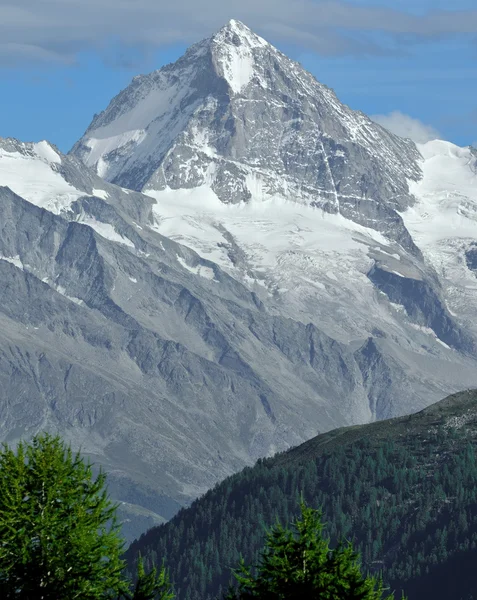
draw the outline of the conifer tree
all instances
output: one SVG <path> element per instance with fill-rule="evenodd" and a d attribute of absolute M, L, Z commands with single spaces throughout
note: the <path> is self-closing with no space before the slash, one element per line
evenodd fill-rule
<path fill-rule="evenodd" d="M 265 546 L 259 563 L 255 569 L 251 569 L 242 561 L 238 570 L 234 573 L 238 586 L 229 590 L 225 600 L 249 600 L 255 598 L 262 600 L 349 600 L 383 600 L 384 592 L 382 582 L 375 578 L 361 573 L 357 555 L 350 544 L 340 545 L 332 551 L 329 546 L 329 541 L 323 537 L 323 528 L 320 512 L 301 504 L 301 516 L 293 524 L 293 530 L 277 525 L 268 533 Z"/>
<path fill-rule="evenodd" d="M 137 580 L 132 597 L 125 593 L 126 600 L 152 600 L 156 598 L 159 600 L 174 600 L 174 595 L 172 592 L 169 577 L 164 568 L 161 569 L 158 575 L 155 567 L 148 573 L 145 572 L 143 560 L 139 557 L 137 568 Z"/>
<path fill-rule="evenodd" d="M 20 442 L 15 451 L 4 444 L 0 454 L 0 599 L 5 600 L 88 600 L 129 598 L 129 583 L 124 576 L 124 562 L 121 557 L 124 547 L 116 514 L 117 506 L 109 498 L 106 490 L 104 472 L 94 478 L 91 465 L 84 462 L 79 453 L 75 454 L 57 437 L 42 433 L 29 444 Z M 161 600 L 171 600 L 169 582 L 164 571 L 157 577 L 155 572 L 146 575 L 141 564 L 138 570 L 139 580 L 132 600 L 151 600 L 157 596 Z"/>

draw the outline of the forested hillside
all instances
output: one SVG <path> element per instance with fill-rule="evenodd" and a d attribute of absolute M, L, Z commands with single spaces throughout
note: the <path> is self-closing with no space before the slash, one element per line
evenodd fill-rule
<path fill-rule="evenodd" d="M 381 571 L 391 589 L 404 590 L 411 600 L 426 597 L 435 600 L 471 600 L 477 596 L 477 549 L 477 392 L 467 391 L 450 397 L 416 415 L 355 427 L 339 429 L 320 436 L 290 451 L 265 460 L 227 479 L 164 525 L 151 530 L 132 545 L 126 555 L 131 565 L 140 551 L 147 564 L 165 561 L 174 582 L 179 600 L 211 600 L 227 588 L 230 578 L 230 569 L 236 566 L 241 555 L 249 562 L 256 561 L 263 543 L 265 530 L 278 519 L 285 524 L 298 514 L 300 494 L 313 507 L 322 507 L 332 543 L 344 538 L 353 541 L 360 552 L 365 566 L 371 571 Z"/>

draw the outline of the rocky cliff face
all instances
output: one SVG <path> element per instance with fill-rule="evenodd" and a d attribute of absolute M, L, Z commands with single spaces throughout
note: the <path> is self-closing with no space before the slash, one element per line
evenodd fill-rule
<path fill-rule="evenodd" d="M 177 508 L 243 465 L 338 426 L 365 422 L 415 411 L 455 390 L 477 386 L 475 351 L 475 241 L 477 205 L 473 152 L 441 142 L 420 147 L 396 137 L 338 102 L 334 93 L 240 23 L 233 21 L 211 38 L 194 46 L 175 64 L 136 79 L 96 119 L 68 157 L 47 143 L 30 144 L 0 139 L 0 437 L 12 441 L 45 428 L 59 432 L 109 470 L 112 490 L 135 525 L 129 531 L 171 516 Z"/>
<path fill-rule="evenodd" d="M 148 520 L 171 517 L 176 508 L 242 465 L 338 424 L 373 419 L 362 371 L 363 365 L 348 346 L 337 342 L 314 326 L 271 313 L 255 294 L 216 265 L 147 226 L 153 221 L 152 199 L 101 182 L 94 174 L 48 145 L 27 145 L 10 140 L 2 142 L 0 169 L 9 186 L 0 188 L 0 316 L 2 323 L 0 338 L 0 437 L 11 441 L 44 429 L 57 431 L 109 469 L 114 491 L 136 520 L 144 509 Z M 14 173 L 36 173 L 33 184 L 21 177 L 16 182 Z M 11 191 L 11 187 L 20 190 L 28 200 Z"/>
<path fill-rule="evenodd" d="M 333 91 L 238 21 L 231 21 L 215 35 L 191 47 L 179 61 L 151 74 L 135 78 L 93 122 L 71 152 L 107 180 L 141 191 L 158 200 L 153 210 L 153 227 L 212 259 L 264 299 L 269 295 L 279 302 L 281 312 L 296 318 L 315 321 L 318 307 L 327 333 L 346 341 L 373 333 L 369 308 L 376 304 L 376 289 L 417 328 L 430 332 L 447 345 L 472 355 L 474 334 L 467 334 L 448 309 L 445 289 L 451 287 L 441 261 L 438 265 L 433 257 L 442 253 L 443 239 L 439 240 L 440 250 L 421 243 L 421 229 L 428 236 L 434 225 L 425 216 L 437 212 L 441 193 L 462 198 L 462 208 L 476 203 L 468 182 L 475 177 L 475 151 L 458 149 L 440 141 L 418 149 L 411 141 L 396 137 L 363 115 L 340 103 Z M 465 251 L 457 254 L 472 268 L 476 223 L 471 211 L 465 208 Z M 454 212 L 462 214 L 460 202 L 453 203 L 445 239 L 460 238 L 462 232 L 450 226 Z M 445 157 L 458 157 L 461 165 L 454 181 L 442 182 L 442 173 L 455 168 Z M 337 303 L 341 322 L 334 317 Z M 433 164 L 443 162 L 437 170 Z"/>
<path fill-rule="evenodd" d="M 340 102 L 332 90 L 321 84 L 301 67 L 237 21 L 232 21 L 214 36 L 190 48 L 179 61 L 149 75 L 137 77 L 92 123 L 72 152 L 107 180 L 132 189 L 150 192 L 167 189 L 187 189 L 209 186 L 223 203 L 237 203 L 278 196 L 342 215 L 356 222 L 383 232 L 411 249 L 413 245 L 397 211 L 413 203 L 407 179 L 419 179 L 418 151 L 412 142 L 398 138 L 374 123 L 363 114 L 351 110 Z"/>

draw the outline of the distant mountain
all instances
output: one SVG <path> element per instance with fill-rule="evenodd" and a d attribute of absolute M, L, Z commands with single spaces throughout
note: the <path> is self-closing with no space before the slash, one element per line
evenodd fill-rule
<path fill-rule="evenodd" d="M 55 430 L 108 470 L 111 490 L 131 520 L 124 532 L 132 536 L 154 523 L 171 517 L 181 505 L 189 502 L 224 477 L 260 457 L 285 448 L 339 424 L 367 420 L 370 414 L 367 384 L 362 374 L 371 369 L 378 379 L 397 373 L 386 392 L 398 396 L 408 385 L 398 364 L 385 359 L 372 339 L 354 347 L 337 342 L 315 326 L 290 319 L 265 306 L 257 296 L 215 264 L 153 230 L 153 198 L 106 183 L 74 157 L 65 157 L 48 143 L 28 144 L 9 139 L 0 141 L 0 181 L 9 187 L 0 187 L 0 348 L 0 437 L 9 442 L 44 429 Z"/>
<path fill-rule="evenodd" d="M 476 336 L 477 212 L 475 152 L 438 141 L 419 147 L 395 136 L 339 102 L 333 92 L 239 22 L 232 21 L 212 37 L 192 47 L 179 61 L 147 76 L 139 76 L 99 115 L 68 157 L 49 144 L 0 140 L 0 438 L 11 441 L 45 428 L 58 431 L 109 471 L 111 489 L 131 518 L 128 535 L 171 516 L 218 481 L 263 456 L 269 456 L 330 429 L 413 412 L 454 391 L 477 386 Z"/>
<path fill-rule="evenodd" d="M 414 203 L 407 181 L 420 179 L 419 154 L 413 142 L 394 136 L 362 114 L 351 110 L 338 101 L 333 91 L 316 81 L 313 76 L 238 21 L 232 20 L 215 35 L 191 47 L 179 61 L 149 75 L 136 77 L 130 86 L 114 98 L 106 110 L 97 116 L 72 152 L 107 180 L 132 189 L 153 194 L 168 189 L 177 190 L 207 187 L 225 204 L 234 204 L 278 196 L 316 207 L 385 233 L 411 250 L 415 249 L 398 213 Z"/>
<path fill-rule="evenodd" d="M 439 385 L 443 393 L 441 373 L 450 384 L 449 362 L 461 361 L 454 353 L 442 352 L 447 347 L 475 356 L 475 278 L 472 267 L 477 229 L 476 157 L 470 149 L 461 149 L 446 142 L 435 142 L 419 147 L 386 131 L 363 114 L 342 105 L 331 90 L 237 20 L 232 20 L 215 35 L 191 47 L 180 60 L 148 75 L 136 77 L 95 119 L 71 152 L 107 180 L 146 193 L 158 201 L 153 210 L 154 228 L 215 262 L 281 314 L 300 321 L 317 323 L 330 337 L 347 343 L 374 337 L 410 377 L 416 363 L 426 381 L 423 389 Z M 374 417 L 383 418 L 397 413 L 378 402 L 371 407 Z"/>
<path fill-rule="evenodd" d="M 438 600 L 471 600 L 477 597 L 477 486 L 477 392 L 469 391 L 452 396 L 415 415 L 362 426 L 340 429 L 319 436 L 290 451 L 259 462 L 253 467 L 227 479 L 164 525 L 150 531 L 132 544 L 127 553 L 128 562 L 132 566 L 140 552 L 148 564 L 158 564 L 165 560 L 176 586 L 178 600 L 213 600 L 227 588 L 231 569 L 237 566 L 241 554 L 248 563 L 257 561 L 266 530 L 278 519 L 284 524 L 297 515 L 300 495 L 311 505 L 323 508 L 328 532 L 335 545 L 340 538 L 351 539 L 362 555 L 364 566 L 373 571 L 381 571 L 386 582 L 397 592 L 404 589 L 409 599 L 432 598 Z"/>

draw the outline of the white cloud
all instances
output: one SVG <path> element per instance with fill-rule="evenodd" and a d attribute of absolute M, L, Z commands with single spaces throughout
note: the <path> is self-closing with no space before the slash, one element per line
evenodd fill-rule
<path fill-rule="evenodd" d="M 398 111 L 394 111 L 386 115 L 376 115 L 370 116 L 374 121 L 400 137 L 409 138 L 417 143 L 424 143 L 431 140 L 441 138 L 439 132 L 432 126 L 424 123 L 417 119 Z"/>
<path fill-rule="evenodd" d="M 465 34 L 474 35 L 477 31 L 477 10 L 461 10 L 431 11 L 420 15 L 389 7 L 367 6 L 351 0 L 206 0 L 125 0 L 0 0 L 0 61 L 9 56 L 12 61 L 27 60 L 28 48 L 40 49 L 28 59 L 71 61 L 78 52 L 105 47 L 112 40 L 127 47 L 136 46 L 154 49 L 165 44 L 189 44 L 211 34 L 231 18 L 239 19 L 275 43 L 289 41 L 317 53 L 340 55 L 387 53 L 399 45 L 400 40 L 405 39 L 407 47 L 413 42 Z M 398 6 L 409 6 L 409 1 Z M 377 43 L 377 39 L 384 40 L 383 44 Z M 376 37 L 375 32 L 385 34 Z"/>

